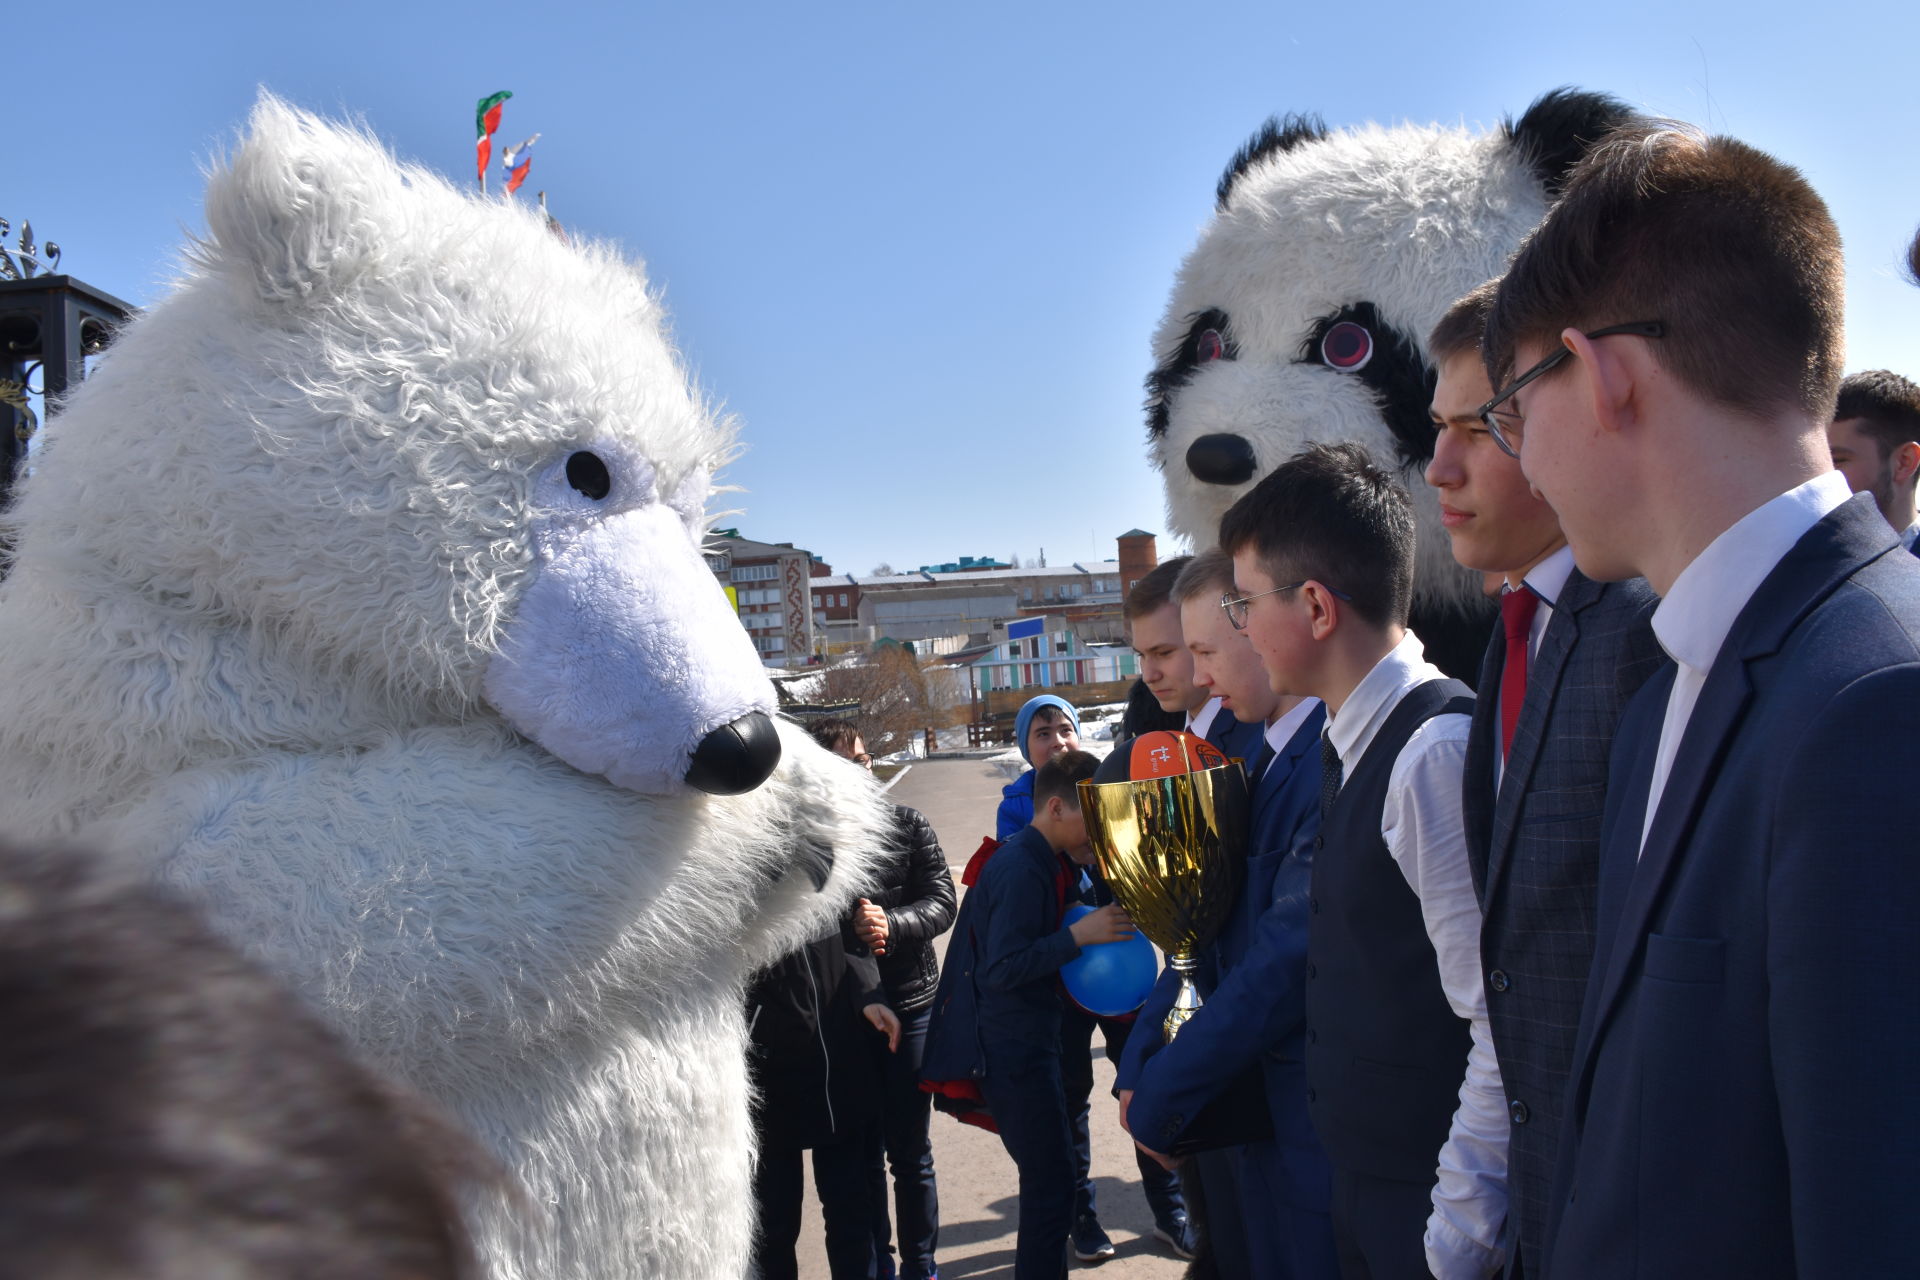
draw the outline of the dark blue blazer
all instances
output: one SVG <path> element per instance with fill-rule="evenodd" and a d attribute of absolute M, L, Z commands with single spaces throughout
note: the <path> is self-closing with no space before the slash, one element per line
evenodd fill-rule
<path fill-rule="evenodd" d="M 1593 951 L 1602 810 L 1614 732 L 1628 700 L 1666 659 L 1649 625 L 1658 599 L 1642 578 L 1603 585 L 1574 570 L 1554 604 L 1533 665 L 1496 803 L 1494 781 L 1499 744 L 1499 689 L 1507 648 L 1496 624 L 1481 676 L 1464 771 L 1464 814 L 1470 866 L 1483 911 L 1481 954 L 1490 1021 L 1511 1121 L 1507 1247 L 1509 1274 L 1538 1277 L 1566 1086 Z"/>
<path fill-rule="evenodd" d="M 1576 1046 L 1547 1260 L 1549 1280 L 1639 1277 L 1885 1277 L 1914 1274 L 1913 1208 L 1920 1194 L 1920 857 L 1907 785 L 1920 755 L 1920 568 L 1862 494 L 1814 526 L 1768 576 L 1733 625 L 1693 710 L 1643 850 L 1640 837 L 1652 765 L 1675 668 L 1664 667 L 1633 700 L 1617 734 L 1604 832 L 1597 952 Z"/>
<path fill-rule="evenodd" d="M 1256 1062 L 1262 1066 L 1282 1169 L 1279 1173 L 1295 1207 L 1326 1210 L 1329 1175 L 1307 1112 L 1303 1064 L 1304 977 L 1313 839 L 1318 830 L 1321 773 L 1318 743 L 1326 718 L 1322 707 L 1303 723 L 1254 783 L 1252 842 L 1244 887 L 1234 912 L 1211 951 L 1203 985 L 1213 984 L 1200 1011 L 1164 1049 L 1159 1029 L 1178 985 L 1169 969 L 1139 1014 L 1120 1064 L 1120 1087 L 1134 1089 L 1128 1117 L 1131 1131 L 1148 1145 L 1166 1152 L 1202 1106 Z"/>
<path fill-rule="evenodd" d="M 1215 716 L 1204 737 L 1230 757 L 1243 759 L 1251 772 L 1264 746 L 1264 723 L 1258 721 L 1242 724 L 1228 709 L 1222 708 Z"/>
<path fill-rule="evenodd" d="M 1058 970 L 1080 953 L 1067 928 L 1061 924 L 1061 858 L 1034 827 L 1028 826 L 1017 832 L 992 854 L 975 885 L 963 896 L 937 988 L 920 1078 L 938 1082 L 982 1078 L 985 1070 L 984 1044 L 1021 1044 L 1058 1054 L 1060 1040 Z"/>

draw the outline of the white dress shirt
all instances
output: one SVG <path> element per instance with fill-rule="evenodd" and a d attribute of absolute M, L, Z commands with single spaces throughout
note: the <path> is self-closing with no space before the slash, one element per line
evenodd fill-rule
<path fill-rule="evenodd" d="M 1531 620 L 1527 660 L 1529 673 L 1554 610 L 1555 603 L 1563 592 L 1575 565 L 1573 553 L 1570 546 L 1563 546 L 1545 558 L 1523 577 L 1524 589 L 1531 589 L 1540 601 Z M 1493 783 L 1496 797 L 1504 775 L 1505 750 L 1494 753 Z M 1504 724 L 1503 690 L 1497 687 L 1492 692 L 1496 702 L 1496 725 Z"/>
<path fill-rule="evenodd" d="M 1643 822 L 1642 849 L 1653 822 L 1679 746 L 1705 681 L 1734 622 L 1761 584 L 1799 540 L 1824 517 L 1852 497 L 1846 480 L 1839 472 L 1826 472 L 1768 501 L 1725 530 L 1682 570 L 1652 615 L 1652 628 L 1660 645 L 1678 667 L 1661 728 Z"/>
<path fill-rule="evenodd" d="M 1222 699 L 1216 696 L 1209 699 L 1198 711 L 1189 713 L 1187 728 L 1189 732 L 1204 738 L 1215 718 L 1222 708 Z"/>
<path fill-rule="evenodd" d="M 1484 1280 L 1504 1263 L 1499 1241 L 1507 1209 L 1506 1174 L 1510 1119 L 1489 1028 L 1479 946 L 1481 915 L 1470 872 L 1463 823 L 1462 779 L 1471 719 L 1464 714 L 1442 714 L 1422 725 L 1402 748 L 1391 770 L 1381 829 L 1388 850 L 1418 898 L 1427 934 L 1435 950 L 1441 984 L 1453 1013 L 1470 1023 L 1471 1045 L 1457 1107 L 1446 1143 L 1437 1154 L 1437 1176 L 1425 1238 L 1427 1264 L 1437 1280 Z M 1444 674 L 1424 658 L 1423 644 L 1411 632 L 1362 679 L 1337 714 L 1329 714 L 1328 738 L 1341 759 L 1344 777 L 1352 777 L 1377 733 L 1408 691 Z"/>
<path fill-rule="evenodd" d="M 1296 732 L 1321 704 L 1319 698 L 1303 697 L 1300 702 L 1265 728 L 1265 740 L 1268 747 L 1277 755 L 1283 751 Z"/>
<path fill-rule="evenodd" d="M 1912 552 L 1917 537 L 1920 537 L 1920 521 L 1916 521 L 1899 534 L 1900 540 L 1904 548 Z"/>

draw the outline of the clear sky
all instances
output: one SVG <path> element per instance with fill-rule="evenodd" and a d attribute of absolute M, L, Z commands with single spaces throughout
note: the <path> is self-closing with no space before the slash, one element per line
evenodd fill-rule
<path fill-rule="evenodd" d="M 511 88 L 500 143 L 541 131 L 531 181 L 570 229 L 615 240 L 649 264 L 698 379 L 743 420 L 749 450 L 733 470 L 746 535 L 808 547 L 842 571 L 1045 552 L 1049 563 L 1113 556 L 1115 534 L 1165 528 L 1158 480 L 1145 461 L 1140 381 L 1174 270 L 1210 212 L 1213 184 L 1229 155 L 1269 113 L 1317 110 L 1333 125 L 1410 120 L 1492 127 L 1550 87 L 1572 83 L 1735 135 L 1801 167 L 1833 207 L 1849 250 L 1849 365 L 1920 373 L 1920 291 L 1901 281 L 1898 262 L 1920 216 L 1920 94 L 1915 91 L 1920 10 L 1903 3 L 1510 5 L 1304 4 L 953 4 L 129 3 L 111 0 L 73 16 L 14 14 L 5 83 L 12 154 L 0 214 L 64 245 L 63 269 L 138 304 L 160 295 L 186 232 L 200 228 L 201 168 L 241 124 L 260 85 L 321 113 L 357 116 L 405 158 L 471 181 L 475 99 Z"/>

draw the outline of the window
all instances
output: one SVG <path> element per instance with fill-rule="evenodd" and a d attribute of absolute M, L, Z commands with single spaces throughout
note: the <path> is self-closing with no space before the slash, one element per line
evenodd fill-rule
<path fill-rule="evenodd" d="M 848 607 L 848 594 L 844 592 L 839 593 L 838 603 L 840 607 Z"/>
<path fill-rule="evenodd" d="M 736 583 L 754 581 L 769 581 L 778 578 L 778 565 L 750 565 L 748 566 L 735 566 L 731 571 L 732 581 Z"/>
<path fill-rule="evenodd" d="M 812 603 L 815 609 L 822 608 L 822 594 L 815 591 L 812 595 Z"/>

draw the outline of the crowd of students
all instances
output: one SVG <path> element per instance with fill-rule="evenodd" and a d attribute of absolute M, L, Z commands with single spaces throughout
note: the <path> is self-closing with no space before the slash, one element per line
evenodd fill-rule
<path fill-rule="evenodd" d="M 1134 586 L 1125 609 L 1158 714 L 1244 760 L 1254 792 L 1245 889 L 1202 967 L 1207 1001 L 1170 1044 L 1157 1034 L 1174 982 L 1163 975 L 1129 1038 L 1117 1028 L 1118 1115 L 1150 1169 L 1180 1173 L 1148 1194 L 1182 1254 L 1197 1244 L 1175 1196 L 1192 1201 L 1212 1275 L 1294 1279 L 1910 1276 L 1904 1212 L 1920 1193 L 1920 1094 L 1910 1083 L 1920 1040 L 1920 864 L 1901 793 L 1920 728 L 1919 386 L 1885 370 L 1842 379 L 1842 252 L 1829 212 L 1798 173 L 1742 143 L 1664 124 L 1632 124 L 1596 147 L 1504 274 L 1459 300 L 1432 333 L 1434 455 L 1427 471 L 1455 557 L 1500 593 L 1476 693 L 1432 665 L 1407 624 L 1416 543 L 1412 500 L 1395 474 L 1354 445 L 1318 445 L 1277 466 L 1224 515 L 1215 548 L 1161 566 Z M 999 847 L 965 899 L 936 1002 L 924 1075 L 975 1081 L 1020 1172 L 1016 1280 L 1055 1280 L 1098 1230 L 1084 1187 L 1087 1044 L 1058 993 L 1060 966 L 1132 926 L 1112 904 L 1064 925 L 1067 901 L 1097 891 L 1075 785 L 1095 770 L 1064 702 L 1037 698 L 1018 725 L 1034 769 L 1007 792 Z M 1210 1103 L 1242 1097 L 1250 1080 L 1266 1112 L 1243 1133 L 1176 1159 Z M 1157 727 L 1152 708 L 1133 707 L 1129 728 Z"/>

